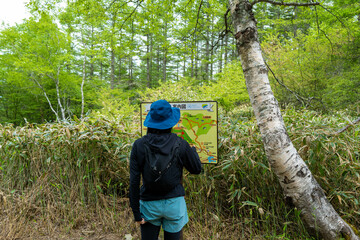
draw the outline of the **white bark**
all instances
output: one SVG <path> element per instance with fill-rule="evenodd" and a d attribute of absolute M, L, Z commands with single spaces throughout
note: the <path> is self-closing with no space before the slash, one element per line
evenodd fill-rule
<path fill-rule="evenodd" d="M 168 31 L 167 25 L 167 21 L 165 21 L 164 36 L 164 47 L 165 45 L 164 49 L 163 64 L 163 82 L 166 82 L 167 76 L 167 54 L 168 50 L 167 43 L 167 29 Z"/>
<path fill-rule="evenodd" d="M 151 52 L 150 45 L 152 44 L 151 37 L 151 33 L 147 33 L 146 36 L 146 59 L 147 63 L 146 63 L 147 81 L 147 87 L 150 88 L 151 86 L 151 72 L 150 68 L 151 62 L 150 56 Z"/>
<path fill-rule="evenodd" d="M 86 78 L 86 53 L 84 54 L 83 69 L 83 75 L 81 85 L 81 119 L 85 118 L 84 117 L 84 86 Z"/>
<path fill-rule="evenodd" d="M 284 191 L 285 198 L 301 211 L 301 215 L 311 234 L 318 235 L 327 240 L 337 239 L 344 236 L 348 239 L 355 240 L 359 239 L 348 224 L 339 216 L 327 199 L 322 189 L 312 175 L 310 171 L 294 147 L 287 133 L 277 101 L 274 96 L 269 83 L 266 66 L 261 53 L 261 48 L 258 40 L 256 22 L 252 12 L 252 7 L 248 0 L 229 0 L 238 52 L 246 81 L 247 88 L 264 144 L 266 154 L 269 160 L 272 169 L 276 174 Z"/>
<path fill-rule="evenodd" d="M 59 81 L 61 67 L 59 66 L 58 66 L 56 79 L 53 75 L 47 74 L 48 77 L 54 81 L 56 89 L 58 105 L 60 109 L 62 118 L 63 122 L 64 121 L 66 120 L 65 111 L 65 110 L 61 102 L 60 92 Z"/>
<path fill-rule="evenodd" d="M 32 79 L 38 86 L 43 92 L 44 95 L 46 99 L 47 100 L 51 110 L 52 110 L 56 117 L 57 122 L 59 122 L 60 118 L 59 120 L 59 116 L 57 112 L 53 107 L 51 102 L 47 95 L 45 90 L 41 84 L 37 81 L 35 77 L 32 76 Z"/>
<path fill-rule="evenodd" d="M 113 46 L 112 46 L 110 51 L 111 55 L 111 70 L 110 74 L 111 78 L 111 89 L 114 89 L 115 87 L 115 52 Z"/>
<path fill-rule="evenodd" d="M 111 80 L 111 89 L 114 89 L 115 87 L 115 60 L 114 37 L 114 29 L 116 22 L 116 14 L 113 15 L 111 26 L 112 32 L 112 34 L 110 43 L 111 63 L 111 74 L 110 72 Z"/>

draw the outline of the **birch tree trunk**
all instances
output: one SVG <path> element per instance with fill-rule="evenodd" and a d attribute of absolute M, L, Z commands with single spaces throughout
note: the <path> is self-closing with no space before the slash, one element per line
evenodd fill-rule
<path fill-rule="evenodd" d="M 267 73 L 268 71 L 264 62 L 261 52 L 255 18 L 252 11 L 252 6 L 248 0 L 229 0 L 230 9 L 234 28 L 237 48 L 246 81 L 247 88 L 264 144 L 266 154 L 272 169 L 276 174 L 283 189 L 286 200 L 290 201 L 297 209 L 301 210 L 301 217 L 309 229 L 309 233 L 315 236 L 320 236 L 327 240 L 339 239 L 341 237 L 353 240 L 359 240 L 352 229 L 337 213 L 327 199 L 322 189 L 312 175 L 309 169 L 294 147 L 287 133 L 277 101 L 274 96 L 270 86 Z"/>
<path fill-rule="evenodd" d="M 54 110 L 56 109 L 54 109 L 50 100 L 49 97 L 48 97 L 46 92 L 42 85 L 37 81 L 35 77 L 31 74 L 31 78 L 38 86 L 42 91 L 45 97 L 48 102 L 50 108 L 55 115 L 56 117 L 56 121 L 59 122 L 60 122 L 60 119 L 57 111 Z"/>
<path fill-rule="evenodd" d="M 114 89 L 115 87 L 115 54 L 113 46 L 113 45 L 111 42 L 111 51 L 110 49 L 111 55 L 111 69 L 110 73 L 111 79 L 111 89 Z M 111 41 L 112 42 L 112 39 Z"/>
<path fill-rule="evenodd" d="M 151 42 L 150 37 L 150 33 L 147 33 L 146 36 L 146 44 L 147 42 L 146 49 L 147 49 L 146 52 L 146 69 L 147 75 L 146 73 L 147 77 L 147 87 L 150 88 L 151 86 L 151 79 L 150 62 L 150 46 Z"/>
<path fill-rule="evenodd" d="M 122 57 L 119 56 L 118 59 L 118 70 L 119 68 L 118 82 L 121 83 L 122 78 L 121 74 L 122 68 Z"/>
<path fill-rule="evenodd" d="M 222 68 L 223 54 L 223 39 L 221 39 L 220 42 L 220 46 L 219 50 L 220 48 L 219 63 L 219 72 L 223 72 L 222 71 L 223 66 Z"/>
<path fill-rule="evenodd" d="M 186 59 L 187 58 L 183 57 L 183 77 L 187 76 L 186 75 Z"/>
<path fill-rule="evenodd" d="M 199 78 L 198 77 L 198 58 L 199 60 L 198 53 L 199 55 L 198 47 L 198 43 L 196 39 L 195 46 L 195 55 L 194 62 L 195 60 L 194 73 L 195 79 Z"/>
<path fill-rule="evenodd" d="M 115 52 L 114 45 L 115 47 L 114 38 L 115 33 L 114 35 L 115 30 L 114 29 L 116 22 L 116 15 L 115 13 L 112 19 L 111 28 L 112 29 L 111 32 L 112 33 L 110 43 L 111 62 L 111 67 L 110 74 L 111 78 L 111 82 L 110 86 L 112 90 L 113 89 L 115 88 Z"/>
<path fill-rule="evenodd" d="M 224 65 L 226 65 L 228 61 L 228 35 L 225 35 L 224 51 Z"/>
<path fill-rule="evenodd" d="M 214 57 L 214 48 L 213 50 L 214 42 L 214 33 L 212 29 L 211 34 L 211 41 L 210 58 L 210 68 L 209 79 L 213 80 L 214 63 L 213 61 Z M 211 22 L 212 26 L 213 26 L 213 21 Z"/>
<path fill-rule="evenodd" d="M 168 50 L 167 41 L 167 32 L 168 30 L 167 23 L 165 20 L 164 33 L 164 47 L 165 45 L 164 49 L 163 64 L 163 74 L 162 72 L 163 77 L 161 78 L 163 78 L 163 82 L 166 82 L 167 78 L 167 54 Z"/>
<path fill-rule="evenodd" d="M 209 78 L 209 67 L 210 51 L 210 36 L 209 31 L 206 32 L 205 47 L 205 57 L 204 68 L 205 76 L 203 76 L 203 80 L 208 80 Z"/>
<path fill-rule="evenodd" d="M 84 55 L 83 65 L 82 69 L 83 67 L 83 75 L 81 85 L 81 119 L 85 118 L 84 117 L 84 107 L 85 103 L 84 98 L 84 86 L 86 78 L 86 52 Z"/>
<path fill-rule="evenodd" d="M 93 80 L 94 74 L 94 67 L 93 58 L 94 58 L 93 54 L 90 54 L 90 70 L 89 74 L 90 76 L 90 80 Z M 94 28 L 92 24 L 91 26 L 91 39 L 95 38 L 94 37 Z M 91 47 L 92 52 L 94 49 L 94 45 L 92 42 Z"/>
<path fill-rule="evenodd" d="M 60 120 L 65 121 L 66 121 L 65 110 L 61 102 L 60 89 L 59 83 L 60 81 L 60 72 L 61 66 L 58 66 L 57 71 L 56 77 L 53 76 L 53 74 L 46 74 L 49 78 L 53 80 L 55 84 L 56 92 L 57 96 L 58 106 L 60 108 L 62 119 Z"/>
<path fill-rule="evenodd" d="M 194 76 L 194 64 L 195 54 L 193 49 L 192 48 L 191 63 L 191 75 L 190 75 L 192 79 Z"/>
<path fill-rule="evenodd" d="M 129 78 L 128 85 L 131 89 L 133 86 L 133 60 L 131 54 L 129 56 Z"/>

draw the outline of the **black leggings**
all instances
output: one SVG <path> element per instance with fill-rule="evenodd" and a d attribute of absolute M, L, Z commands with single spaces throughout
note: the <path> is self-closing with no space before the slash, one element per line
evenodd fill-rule
<path fill-rule="evenodd" d="M 141 234 L 142 240 L 158 240 L 158 238 L 160 230 L 160 226 L 156 226 L 148 222 L 145 222 L 147 223 L 141 225 Z M 176 233 L 172 233 L 164 231 L 164 240 L 181 240 L 182 238 L 182 230 Z"/>

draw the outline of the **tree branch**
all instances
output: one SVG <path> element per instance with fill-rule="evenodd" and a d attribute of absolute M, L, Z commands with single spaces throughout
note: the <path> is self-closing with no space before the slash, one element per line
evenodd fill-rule
<path fill-rule="evenodd" d="M 193 0 L 189 0 L 185 7 L 186 9 L 187 7 Z"/>
<path fill-rule="evenodd" d="M 314 7 L 316 16 L 316 21 L 318 32 L 319 36 L 320 35 L 320 31 L 321 31 L 329 42 L 331 47 L 332 53 L 332 54 L 334 53 L 333 46 L 333 45 L 330 39 L 327 35 L 326 32 L 321 29 L 319 23 L 318 15 L 316 6 Z"/>
<path fill-rule="evenodd" d="M 194 31 L 193 31 L 192 35 L 196 35 L 195 34 L 197 30 L 197 27 L 199 18 L 200 12 L 203 2 L 203 0 L 201 0 L 198 10 L 197 15 L 197 19 Z"/>
<path fill-rule="evenodd" d="M 135 7 L 132 11 L 126 18 L 122 23 L 120 27 L 120 28 L 115 31 L 112 31 L 112 35 L 110 37 L 114 35 L 119 32 L 121 32 L 125 24 L 133 15 L 136 11 L 137 9 L 141 4 L 144 0 L 139 0 L 138 2 L 137 0 L 137 5 Z"/>
<path fill-rule="evenodd" d="M 131 19 L 131 17 L 135 12 L 137 9 L 141 4 L 144 0 L 140 0 L 139 2 L 138 0 L 138 3 L 131 13 L 129 16 L 128 14 L 128 16 L 123 22 L 120 28 L 120 32 L 121 31 L 124 25 L 127 21 L 130 17 Z"/>
<path fill-rule="evenodd" d="M 280 2 L 269 0 L 256 0 L 250 4 L 252 5 L 252 6 L 256 4 L 256 3 L 263 2 L 269 3 L 273 5 L 288 6 L 311 6 L 320 5 L 320 4 L 316 2 L 310 3 L 293 3 L 295 2 L 290 3 L 286 3 L 282 1 Z"/>
<path fill-rule="evenodd" d="M 45 89 L 43 87 L 36 79 L 31 72 L 30 77 L 38 86 L 43 92 L 44 95 L 48 102 L 50 108 L 55 115 L 56 117 L 57 122 L 60 122 L 59 116 L 58 114 L 53 107 L 49 98 L 46 93 Z"/>
<path fill-rule="evenodd" d="M 335 131 L 335 135 L 337 135 L 345 131 L 349 128 L 360 122 L 360 116 L 358 119 L 344 127 L 336 132 Z"/>
<path fill-rule="evenodd" d="M 288 91 L 293 94 L 296 98 L 303 106 L 307 107 L 311 105 L 311 101 L 313 100 L 317 100 L 321 102 L 319 103 L 322 103 L 321 100 L 314 97 L 312 97 L 306 98 L 301 96 L 297 93 L 294 91 L 290 89 L 282 82 L 277 78 L 275 74 L 269 66 L 265 60 L 265 64 L 270 71 L 277 82 Z"/>
<path fill-rule="evenodd" d="M 228 33 L 232 33 L 233 34 L 231 30 L 229 28 L 227 20 L 228 13 L 230 12 L 230 9 L 227 9 L 226 13 L 224 14 L 225 30 L 224 30 L 219 34 L 219 38 L 217 39 L 216 43 L 211 46 L 211 50 L 209 51 L 213 51 L 214 48 L 218 45 L 219 41 L 223 39 Z"/>
<path fill-rule="evenodd" d="M 348 31 L 348 36 L 349 36 L 353 37 L 350 30 L 349 29 L 341 20 L 340 18 L 333 13 L 329 9 L 324 6 L 319 4 L 319 6 L 323 8 L 324 10 L 328 12 L 336 18 L 341 24 L 345 29 L 346 27 L 347 33 Z"/>
<path fill-rule="evenodd" d="M 84 96 L 84 86 L 86 79 L 86 51 L 84 51 L 85 53 L 84 52 L 83 68 L 83 75 L 81 85 L 81 120 L 83 120 L 84 116 L 84 103 L 85 105 Z"/>
<path fill-rule="evenodd" d="M 272 74 L 276 81 L 288 91 L 294 95 L 299 102 L 303 105 L 305 105 L 305 101 L 303 97 L 300 96 L 296 93 L 290 89 L 282 82 L 277 78 L 272 70 L 269 66 L 266 61 L 265 62 L 264 60 L 265 64 Z"/>
<path fill-rule="evenodd" d="M 231 29 L 230 31 L 228 25 L 227 21 L 227 17 L 230 11 L 229 7 L 224 15 L 225 30 L 224 36 L 229 32 L 231 32 Z"/>
<path fill-rule="evenodd" d="M 106 7 L 106 10 L 110 9 L 112 6 L 117 0 L 113 0 L 109 5 L 110 6 Z M 119 8 L 120 9 L 127 4 L 133 1 L 130 1 L 132 0 L 128 1 L 122 4 Z"/>

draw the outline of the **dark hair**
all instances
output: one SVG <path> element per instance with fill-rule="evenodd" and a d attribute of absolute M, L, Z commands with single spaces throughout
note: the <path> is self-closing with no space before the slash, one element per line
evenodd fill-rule
<path fill-rule="evenodd" d="M 159 134 L 170 133 L 171 133 L 172 129 L 173 128 L 165 129 L 159 129 L 151 128 L 147 128 L 147 133 Z"/>

